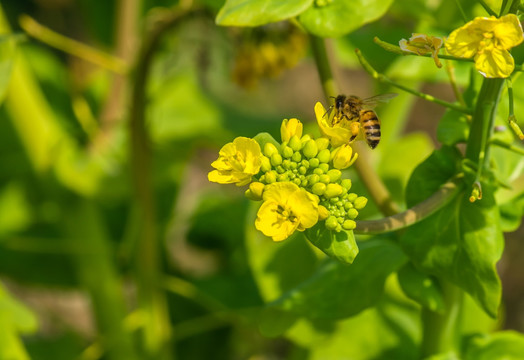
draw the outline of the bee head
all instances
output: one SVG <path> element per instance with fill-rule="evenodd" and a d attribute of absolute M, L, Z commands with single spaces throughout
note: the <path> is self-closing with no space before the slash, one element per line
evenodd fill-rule
<path fill-rule="evenodd" d="M 338 95 L 335 99 L 335 107 L 336 109 L 340 109 L 344 106 L 344 102 L 346 98 L 346 96 L 344 95 Z"/>

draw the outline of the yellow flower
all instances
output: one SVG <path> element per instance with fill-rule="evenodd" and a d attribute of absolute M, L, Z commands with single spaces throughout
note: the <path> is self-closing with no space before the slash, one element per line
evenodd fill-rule
<path fill-rule="evenodd" d="M 297 230 L 302 231 L 313 226 L 317 223 L 319 217 L 318 198 L 295 184 L 290 182 L 280 182 L 267 185 L 264 190 L 263 197 L 264 201 L 257 214 L 255 225 L 258 230 L 275 241 L 281 241 L 287 238 Z"/>
<path fill-rule="evenodd" d="M 344 144 L 335 149 L 332 153 L 332 157 L 333 166 L 337 169 L 344 169 L 350 166 L 355 162 L 358 157 L 358 155 L 356 152 L 353 156 L 353 150 L 349 144 Z"/>
<path fill-rule="evenodd" d="M 400 40 L 399 45 L 402 50 L 407 52 L 414 53 L 419 55 L 423 55 L 427 53 L 432 53 L 432 57 L 437 67 L 443 67 L 438 57 L 438 53 L 443 44 L 443 39 L 438 37 L 430 36 L 423 34 L 413 33 L 411 38 L 408 40 L 404 39 Z"/>
<path fill-rule="evenodd" d="M 295 135 L 299 138 L 303 137 L 302 136 L 303 130 L 303 125 L 298 119 L 294 118 L 290 119 L 284 119 L 281 126 L 281 136 L 282 142 L 287 142 Z"/>
<path fill-rule="evenodd" d="M 337 147 L 344 144 L 348 143 L 352 136 L 352 132 L 349 125 L 347 121 L 340 121 L 333 124 L 333 119 L 330 119 L 331 116 L 327 116 L 328 113 L 321 103 L 317 102 L 314 109 L 316 117 L 320 130 L 325 137 L 329 138 L 333 147 Z"/>
<path fill-rule="evenodd" d="M 520 44 L 524 39 L 523 31 L 520 23 L 516 15 L 512 14 L 508 14 L 498 19 L 493 16 L 489 18 L 482 17 L 478 17 L 452 32 L 447 40 L 445 45 L 447 50 L 450 54 L 458 57 L 469 58 L 473 57 L 475 61 L 475 67 L 484 77 L 491 78 L 506 78 L 514 71 L 514 60 L 508 50 Z"/>
<path fill-rule="evenodd" d="M 223 146 L 219 153 L 219 158 L 210 165 L 216 169 L 212 171 L 208 174 L 209 181 L 225 184 L 229 184 L 234 183 L 238 186 L 247 185 L 251 180 L 252 176 L 259 172 L 261 164 L 261 150 L 259 145 L 255 140 L 244 137 L 237 137 L 234 141 Z"/>

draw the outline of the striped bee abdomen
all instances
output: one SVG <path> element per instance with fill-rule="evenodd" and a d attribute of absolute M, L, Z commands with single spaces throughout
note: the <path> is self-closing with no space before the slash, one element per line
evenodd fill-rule
<path fill-rule="evenodd" d="M 381 134 L 380 126 L 380 122 L 376 114 L 373 110 L 362 110 L 360 113 L 360 120 L 365 136 L 368 146 L 374 149 L 378 144 L 380 140 Z"/>

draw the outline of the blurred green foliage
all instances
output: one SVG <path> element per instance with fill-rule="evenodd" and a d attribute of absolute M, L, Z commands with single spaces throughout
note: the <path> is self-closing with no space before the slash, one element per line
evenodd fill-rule
<path fill-rule="evenodd" d="M 503 89 L 493 138 L 516 147 L 517 151 L 491 146 L 491 169 L 482 183 L 484 199 L 471 204 L 463 192 L 432 216 L 400 233 L 341 237 L 333 248 L 333 234 L 326 234 L 324 253 L 353 261 L 349 266 L 325 255 L 298 234 L 280 243 L 273 243 L 253 228 L 256 209 L 243 197 L 243 189 L 221 187 L 207 182 L 207 174 L 220 146 L 234 138 L 268 132 L 276 138 L 283 118 L 298 117 L 315 133 L 313 104 L 325 101 L 309 48 L 292 69 L 281 63 L 281 76 L 257 79 L 258 87 L 247 90 L 231 80 L 239 49 L 258 35 L 273 43 L 281 58 L 293 56 L 283 44 L 290 39 L 288 27 L 270 23 L 284 20 L 316 36 L 331 38 L 342 90 L 364 97 L 397 90 L 372 81 L 361 69 L 353 50 L 358 47 L 380 73 L 415 90 L 433 86 L 440 96 L 453 97 L 446 70 L 436 68 L 431 58 L 390 54 L 372 42 L 375 35 L 393 44 L 417 31 L 442 37 L 472 17 L 487 15 L 478 1 L 374 1 L 370 0 L 260 1 L 193 1 L 205 11 L 189 17 L 162 35 L 146 85 L 145 125 L 151 149 L 151 172 L 159 273 L 150 285 L 164 293 L 169 337 L 156 358 L 143 337 L 146 320 L 136 283 L 141 271 L 140 231 L 143 225 L 132 180 L 129 125 L 136 62 L 142 45 L 159 23 L 192 1 L 149 0 L 135 1 L 31 1 L 3 2 L 0 17 L 0 312 L 0 359 L 231 359 L 420 359 L 424 310 L 445 313 L 447 305 L 437 278 L 442 278 L 465 291 L 460 348 L 464 359 L 520 359 L 524 342 L 522 333 L 509 331 L 489 333 L 502 325 L 485 314 L 497 318 L 502 288 L 495 266 L 503 253 L 503 232 L 518 230 L 524 211 L 523 152 L 507 125 L 509 103 Z M 473 177 L 460 152 L 469 137 L 470 116 L 442 108 L 437 111 L 406 93 L 376 110 L 382 121 L 382 143 L 367 157 L 402 210 L 423 201 L 459 171 Z M 52 30 L 86 44 L 97 51 L 124 58 L 129 70 L 123 77 L 49 46 L 38 34 L 25 34 L 17 19 L 25 13 Z M 469 108 L 474 106 L 483 78 L 464 62 L 453 64 L 457 83 Z M 514 106 L 518 118 L 524 109 L 524 88 L 520 71 L 513 78 Z M 70 293 L 85 299 L 73 315 L 61 310 Z M 360 215 L 364 219 L 381 218 L 379 207 L 371 202 Z M 370 197 L 364 183 L 349 169 L 355 191 Z M 517 64 L 523 64 L 524 46 L 512 51 Z M 133 44 L 128 56 L 118 53 L 125 44 Z M 118 35 L 129 21 L 134 32 Z M 255 35 L 243 26 L 257 26 L 261 31 Z M 486 1 L 496 12 L 501 5 L 496 1 Z M 50 293 L 48 308 L 41 305 Z"/>

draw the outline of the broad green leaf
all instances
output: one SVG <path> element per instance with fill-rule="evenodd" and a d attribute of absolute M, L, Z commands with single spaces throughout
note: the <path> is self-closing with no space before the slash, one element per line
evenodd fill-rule
<path fill-rule="evenodd" d="M 452 146 L 460 142 L 465 142 L 469 135 L 469 125 L 467 121 L 466 116 L 457 112 L 453 110 L 448 109 L 443 116 L 439 122 L 437 129 L 437 137 L 438 141 L 446 145 Z"/>
<path fill-rule="evenodd" d="M 339 37 L 349 33 L 363 26 L 363 25 L 378 19 L 384 15 L 394 0 L 344 0 L 320 1 L 316 0 L 314 5 L 300 15 L 299 20 L 306 30 L 312 34 L 321 37 Z"/>
<path fill-rule="evenodd" d="M 418 359 L 418 350 L 416 345 L 420 339 L 420 314 L 412 302 L 403 296 L 401 291 L 395 283 L 393 275 L 386 281 L 386 292 L 380 301 L 373 307 L 369 308 L 350 318 L 336 321 L 299 319 L 295 325 L 284 335 L 302 348 L 308 349 L 308 360 L 337 359 L 380 360 L 389 360 L 393 359 L 412 360 Z M 396 288 L 401 297 L 390 295 L 391 288 Z"/>
<path fill-rule="evenodd" d="M 400 285 L 407 296 L 417 302 L 421 305 L 433 311 L 440 312 L 444 311 L 444 307 L 445 307 L 440 288 L 433 278 L 418 271 L 411 263 L 408 263 L 400 269 L 398 273 L 398 278 Z"/>
<path fill-rule="evenodd" d="M 352 264 L 358 253 L 358 246 L 356 243 L 354 233 L 351 231 L 345 231 L 337 232 L 328 230 L 323 224 L 317 224 L 313 227 L 303 232 L 308 240 L 327 255 L 345 264 Z"/>
<path fill-rule="evenodd" d="M 219 12 L 216 19 L 216 24 L 224 26 L 258 26 L 287 19 L 297 16 L 311 6 L 314 0 L 289 0 L 285 1 L 277 0 L 227 0 Z"/>
<path fill-rule="evenodd" d="M 495 266 L 501 255 L 503 246 L 503 239 L 500 227 L 498 210 L 493 197 L 493 190 L 483 183 L 484 196 L 481 201 L 470 203 L 467 196 L 462 193 L 440 210 L 430 217 L 408 228 L 401 240 L 402 246 L 413 262 L 418 268 L 428 274 L 443 278 L 456 284 L 471 295 L 489 315 L 496 317 L 500 301 L 501 287 Z M 409 207 L 427 198 L 453 173 L 457 155 L 447 148 L 437 151 L 415 170 L 407 188 L 407 201 Z"/>
<path fill-rule="evenodd" d="M 524 353 L 524 335 L 514 331 L 503 331 L 488 335 L 474 337 L 470 342 L 467 348 L 464 360 L 519 360 L 523 359 Z"/>
<path fill-rule="evenodd" d="M 348 266 L 336 261 L 328 260 L 308 279 L 275 301 L 270 305 L 287 311 L 313 319 L 342 319 L 354 315 L 376 303 L 382 295 L 386 278 L 406 260 L 404 255 L 398 246 L 389 240 L 376 239 L 363 242 L 360 246 L 360 253 L 352 265 Z"/>

